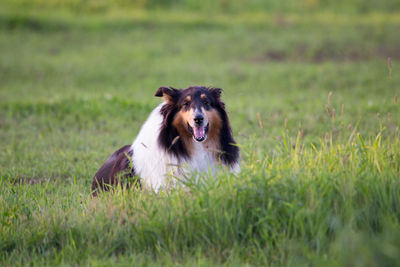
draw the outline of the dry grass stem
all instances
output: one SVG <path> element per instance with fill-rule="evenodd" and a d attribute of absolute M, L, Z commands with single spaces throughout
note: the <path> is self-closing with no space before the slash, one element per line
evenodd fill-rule
<path fill-rule="evenodd" d="M 299 128 L 298 134 L 299 138 L 302 138 L 303 136 L 303 132 L 302 128 Z"/>
<path fill-rule="evenodd" d="M 330 110 L 328 104 L 326 104 L 325 107 L 327 114 L 330 115 Z"/>
<path fill-rule="evenodd" d="M 170 147 L 169 148 L 169 149 L 179 140 L 180 136 L 179 135 L 175 137 L 171 143 Z"/>
<path fill-rule="evenodd" d="M 260 113 L 258 111 L 256 114 L 258 121 L 259 127 L 262 128 L 263 128 L 263 126 Z"/>

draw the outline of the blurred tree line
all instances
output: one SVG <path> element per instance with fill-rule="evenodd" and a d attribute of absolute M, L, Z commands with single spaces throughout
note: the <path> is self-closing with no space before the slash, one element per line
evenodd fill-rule
<path fill-rule="evenodd" d="M 295 13 L 302 12 L 323 11 L 353 13 L 386 12 L 395 12 L 400 10 L 400 0 L 286 0 L 282 1 L 270 0 L 2 0 L 3 4 L 19 8 L 36 8 L 65 9 L 75 12 L 79 12 L 98 13 L 121 9 L 143 9 L 147 10 L 162 9 L 202 12 L 244 13 L 249 12 L 291 12 Z"/>

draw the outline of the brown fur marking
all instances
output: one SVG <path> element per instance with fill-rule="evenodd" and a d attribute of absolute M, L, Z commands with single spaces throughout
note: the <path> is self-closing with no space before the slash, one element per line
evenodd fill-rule
<path fill-rule="evenodd" d="M 206 148 L 210 151 L 214 152 L 215 156 L 221 151 L 220 142 L 220 133 L 222 125 L 222 121 L 218 113 L 215 109 L 213 109 L 209 111 L 204 111 L 204 115 L 205 115 L 209 123 L 209 130 L 207 135 L 207 139 L 204 144 Z"/>
<path fill-rule="evenodd" d="M 134 177 L 134 170 L 129 166 L 130 158 L 132 155 L 130 149 L 131 145 L 126 145 L 115 152 L 105 161 L 101 167 L 97 172 L 93 178 L 92 187 L 92 196 L 96 197 L 99 189 L 105 191 L 109 191 L 111 186 L 121 183 L 121 186 L 123 186 L 123 182 L 118 179 L 118 175 L 122 173 L 122 178 L 130 178 Z M 129 188 L 129 184 L 126 184 L 127 188 Z"/>
<path fill-rule="evenodd" d="M 187 150 L 190 156 L 193 152 L 193 148 L 191 140 L 192 136 L 190 132 L 189 132 L 187 128 L 187 124 L 189 121 L 189 119 L 193 117 L 193 110 L 191 109 L 188 111 L 182 111 L 182 110 L 177 113 L 173 121 L 174 128 L 175 127 L 178 131 L 179 135 Z"/>
<path fill-rule="evenodd" d="M 162 97 L 165 102 L 170 103 L 170 104 L 174 102 L 172 97 L 171 96 L 167 94 L 163 94 L 163 96 Z"/>

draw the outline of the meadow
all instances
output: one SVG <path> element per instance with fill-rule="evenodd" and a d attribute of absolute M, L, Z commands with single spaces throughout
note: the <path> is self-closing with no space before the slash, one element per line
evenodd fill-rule
<path fill-rule="evenodd" d="M 310 8 L 296 9 L 291 6 L 255 4 L 240 12 L 239 1 L 232 1 L 228 11 L 210 4 L 201 9 L 192 1 L 187 1 L 189 8 L 171 4 L 172 8 L 156 5 L 157 1 L 134 1 L 151 6 L 130 6 L 128 1 L 121 0 L 110 6 L 107 1 L 59 1 L 13 1 L 5 0 L 0 18 L 0 266 L 35 265 L 189 265 L 263 265 L 394 266 L 400 263 L 400 72 L 400 14 L 396 1 L 382 1 L 358 6 L 358 1 L 327 1 L 318 8 L 319 1 L 304 1 Z M 241 149 L 241 171 L 238 175 L 220 173 L 213 179 L 196 181 L 189 178 L 186 186 L 158 194 L 147 191 L 118 191 L 90 199 L 90 186 L 93 174 L 106 158 L 120 146 L 131 143 L 149 113 L 161 100 L 153 96 L 159 86 L 187 87 L 191 85 L 203 85 L 221 87 L 235 137 Z"/>

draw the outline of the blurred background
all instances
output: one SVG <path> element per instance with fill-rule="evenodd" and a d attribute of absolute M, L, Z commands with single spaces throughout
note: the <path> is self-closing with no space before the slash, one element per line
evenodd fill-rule
<path fill-rule="evenodd" d="M 400 163 L 400 75 L 400 0 L 394 0 L 120 0 L 0 0 L 0 265 L 103 265 L 184 265 L 213 266 L 217 264 L 232 265 L 398 266 L 400 261 L 400 187 L 399 183 Z M 94 173 L 114 150 L 132 142 L 148 115 L 161 100 L 153 95 L 160 86 L 187 87 L 192 84 L 221 87 L 234 134 L 241 149 L 241 172 L 237 180 L 225 174 L 184 190 L 155 194 L 144 191 L 139 194 L 106 194 L 98 199 L 90 199 L 90 186 Z"/>
<path fill-rule="evenodd" d="M 100 163 L 117 148 L 132 141 L 149 113 L 160 100 L 152 96 L 159 86 L 185 88 L 191 85 L 215 86 L 224 89 L 223 99 L 226 103 L 237 141 L 244 146 L 256 145 L 251 149 L 262 155 L 270 153 L 286 134 L 295 140 L 299 134 L 304 142 L 317 144 L 322 140 L 344 141 L 354 130 L 366 136 L 375 136 L 379 133 L 388 136 L 398 133 L 399 122 L 397 96 L 399 92 L 400 28 L 400 2 L 396 0 L 371 1 L 367 0 L 337 1 L 303 0 L 299 1 L 223 0 L 216 1 L 172 0 L 2 0 L 0 12 L 0 96 L 1 172 L 8 177 L 29 176 L 71 177 L 71 173 L 80 177 L 90 177 Z"/>
<path fill-rule="evenodd" d="M 301 0 L 297 1 L 293 0 L 284 1 L 260 0 L 219 0 L 215 1 L 209 0 L 202 1 L 188 0 L 90 0 L 4 0 L 3 4 L 9 7 L 20 9 L 50 9 L 65 10 L 73 12 L 79 12 L 105 14 L 114 11 L 121 11 L 128 12 L 134 10 L 165 10 L 188 11 L 210 13 L 231 13 L 262 12 L 287 12 L 298 13 L 318 11 L 341 12 L 357 14 L 373 12 L 393 12 L 400 7 L 400 2 L 393 0 L 384 0 L 380 1 L 364 0 L 353 0 L 349 1 L 341 0 Z"/>

